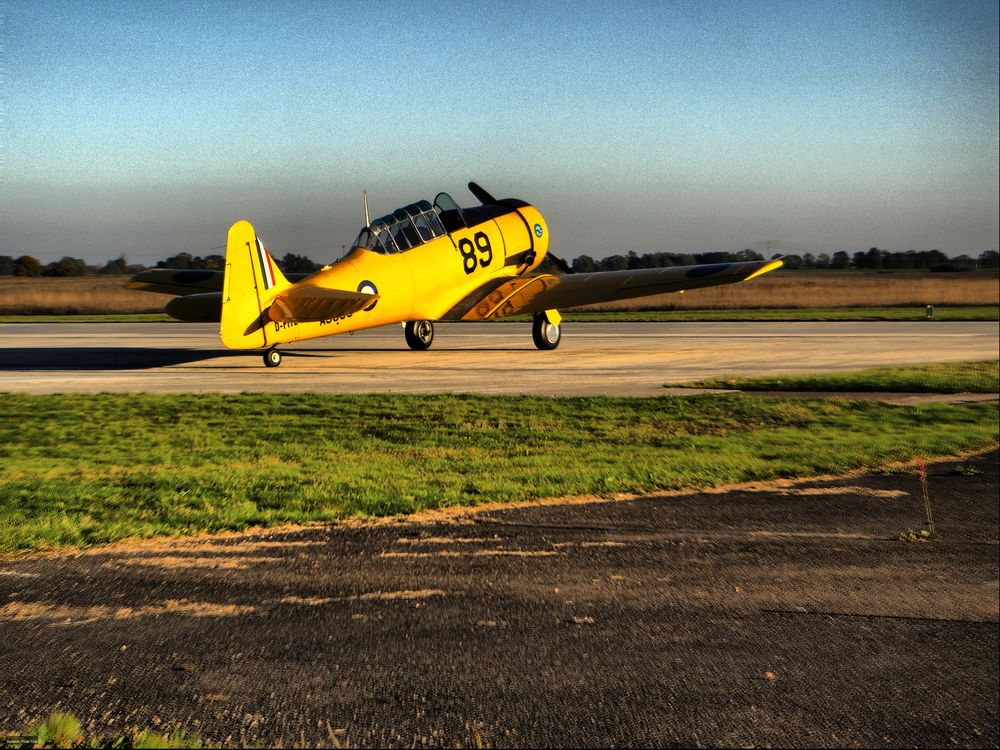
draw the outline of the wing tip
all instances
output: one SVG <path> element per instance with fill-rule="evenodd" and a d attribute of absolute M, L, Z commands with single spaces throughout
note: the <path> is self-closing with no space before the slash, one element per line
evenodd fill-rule
<path fill-rule="evenodd" d="M 746 277 L 743 281 L 747 281 L 779 268 L 783 266 L 783 261 L 780 259 L 776 259 L 769 262 Z"/>

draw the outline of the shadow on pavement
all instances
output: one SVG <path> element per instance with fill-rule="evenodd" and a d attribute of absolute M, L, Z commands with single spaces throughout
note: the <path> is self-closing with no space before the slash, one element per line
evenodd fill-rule
<path fill-rule="evenodd" d="M 70 348 L 61 347 L 55 348 L 36 347 L 0 349 L 0 371 L 67 370 L 125 370 L 154 368 L 235 356 L 245 356 L 256 352 L 229 351 L 221 349 L 206 350 L 188 349 L 92 347 Z"/>

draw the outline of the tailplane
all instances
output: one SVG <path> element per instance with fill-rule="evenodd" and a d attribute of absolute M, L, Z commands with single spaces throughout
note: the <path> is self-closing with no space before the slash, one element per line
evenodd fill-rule
<path fill-rule="evenodd" d="M 275 296 L 291 286 L 271 257 L 264 243 L 259 240 L 252 225 L 246 221 L 239 221 L 230 228 L 228 236 L 225 272 L 223 286 L 220 336 L 224 345 L 232 349 L 262 348 L 268 346 L 267 335 L 268 310 Z"/>

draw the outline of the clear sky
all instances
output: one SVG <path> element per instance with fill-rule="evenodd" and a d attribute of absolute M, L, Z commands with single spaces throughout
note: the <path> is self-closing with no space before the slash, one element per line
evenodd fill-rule
<path fill-rule="evenodd" d="M 203 255 L 222 244 L 232 221 L 249 218 L 277 256 L 291 251 L 330 261 L 363 224 L 361 191 L 368 189 L 374 216 L 444 189 L 464 204 L 475 204 L 464 185 L 472 178 L 498 196 L 529 199 L 547 216 L 556 255 L 739 249 L 776 239 L 787 252 L 930 249 L 975 254 L 998 245 L 998 2 L 868 2 L 809 0 L 745 2 L 365 2 L 64 2 L 0 0 L 0 255 L 32 254 L 46 262 L 68 255 L 98 262 L 126 252 L 131 262 L 151 262 L 181 250 Z"/>

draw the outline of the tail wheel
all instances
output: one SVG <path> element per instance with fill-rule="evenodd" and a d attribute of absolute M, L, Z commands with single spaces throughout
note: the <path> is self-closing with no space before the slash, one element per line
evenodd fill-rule
<path fill-rule="evenodd" d="M 405 338 L 408 345 L 412 350 L 419 351 L 426 350 L 430 347 L 434 337 L 434 327 L 432 322 L 427 320 L 421 320 L 406 322 L 404 330 Z"/>
<path fill-rule="evenodd" d="M 281 364 L 282 360 L 282 354 L 275 348 L 270 348 L 263 354 L 263 360 L 266 367 L 275 368 Z"/>
<path fill-rule="evenodd" d="M 554 350 L 559 344 L 561 337 L 561 328 L 559 324 L 549 323 L 544 314 L 538 313 L 534 317 L 532 329 L 532 335 L 535 346 L 540 350 Z"/>

